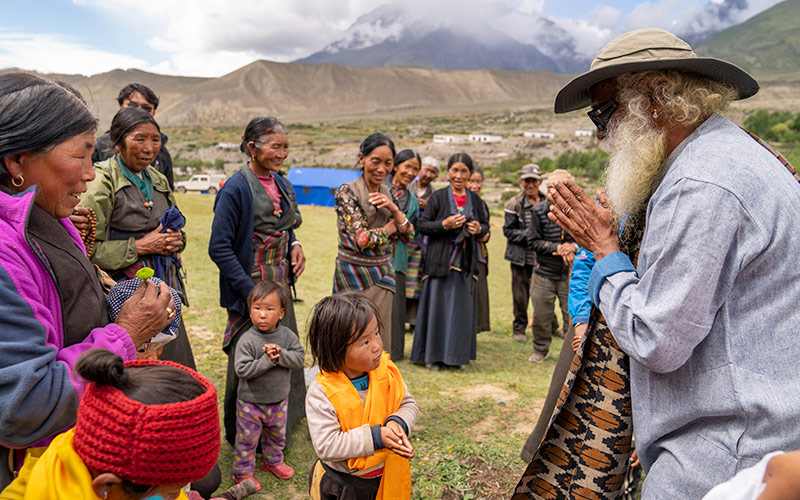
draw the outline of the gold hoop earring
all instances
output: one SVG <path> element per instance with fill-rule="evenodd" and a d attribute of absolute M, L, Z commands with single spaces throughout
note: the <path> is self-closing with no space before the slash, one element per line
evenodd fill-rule
<path fill-rule="evenodd" d="M 254 155 L 251 155 L 251 161 L 254 162 L 255 162 L 255 158 Z"/>
<path fill-rule="evenodd" d="M 107 500 L 108 494 L 108 490 L 104 490 L 103 495 L 103 500 Z"/>
<path fill-rule="evenodd" d="M 17 178 L 12 177 L 11 182 L 12 186 L 19 188 L 20 187 L 24 184 L 24 178 L 20 173 L 19 179 L 19 183 L 15 182 L 17 181 Z"/>

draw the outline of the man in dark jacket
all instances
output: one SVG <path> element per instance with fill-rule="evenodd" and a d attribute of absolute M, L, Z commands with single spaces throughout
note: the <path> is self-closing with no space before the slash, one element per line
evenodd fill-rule
<path fill-rule="evenodd" d="M 536 261 L 536 253 L 528 244 L 528 229 L 531 225 L 532 209 L 534 205 L 545 199 L 545 195 L 538 190 L 542 181 L 540 166 L 533 164 L 528 164 L 522 168 L 520 184 L 523 192 L 509 200 L 504 206 L 505 217 L 503 229 L 503 233 L 507 240 L 505 259 L 509 261 L 511 266 L 513 307 L 514 318 L 513 325 L 513 338 L 521 343 L 526 341 L 526 331 L 528 319 L 528 305 L 530 297 L 530 287 L 531 277 Z"/>
<path fill-rule="evenodd" d="M 159 98 L 151 89 L 144 85 L 136 83 L 132 83 L 125 86 L 120 92 L 117 99 L 120 108 L 131 107 L 138 107 L 143 109 L 154 116 L 159 103 Z M 174 182 L 171 156 L 166 147 L 168 137 L 161 132 L 161 146 L 153 165 L 157 170 L 166 176 L 171 191 L 174 191 Z M 108 131 L 97 139 L 95 149 L 92 155 L 93 164 L 107 159 L 116 153 Z"/>
<path fill-rule="evenodd" d="M 553 313 L 556 297 L 558 297 L 562 314 L 562 324 L 566 327 L 571 323 L 568 312 L 569 277 L 572 263 L 578 248 L 571 236 L 548 218 L 549 204 L 546 198 L 542 197 L 541 201 L 533 205 L 531 223 L 528 229 L 528 244 L 536 252 L 537 263 L 533 271 L 532 295 L 534 304 L 533 328 L 533 345 L 534 351 L 528 361 L 540 363 L 546 359 L 554 330 L 552 324 Z M 571 175 L 563 170 L 556 170 L 550 174 L 548 181 L 551 185 L 558 179 L 572 179 Z"/>

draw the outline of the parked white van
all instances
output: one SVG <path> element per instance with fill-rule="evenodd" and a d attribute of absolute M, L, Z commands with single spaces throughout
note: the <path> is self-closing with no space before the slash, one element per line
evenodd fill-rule
<path fill-rule="evenodd" d="M 225 176 L 220 174 L 195 174 L 187 181 L 180 181 L 175 183 L 175 192 L 182 193 L 189 191 L 206 191 L 210 194 L 215 194 L 219 188 L 225 181 Z"/>

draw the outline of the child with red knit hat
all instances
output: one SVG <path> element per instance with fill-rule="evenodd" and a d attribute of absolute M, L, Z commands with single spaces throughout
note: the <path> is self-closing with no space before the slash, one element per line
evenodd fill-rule
<path fill-rule="evenodd" d="M 149 497 L 188 500 L 182 488 L 187 484 L 204 478 L 216 464 L 220 445 L 220 431 L 216 391 L 211 383 L 191 369 L 170 361 L 144 360 L 122 362 L 120 357 L 104 349 L 93 349 L 82 354 L 76 365 L 77 373 L 89 382 L 80 402 L 75 427 L 57 436 L 39 458 L 28 456 L 16 480 L 0 494 L 0 499 L 55 500 L 135 499 Z"/>
<path fill-rule="evenodd" d="M 290 479 L 295 471 L 283 461 L 283 449 L 285 445 L 288 399 L 290 388 L 290 370 L 304 367 L 304 351 L 296 334 L 281 323 L 291 299 L 288 289 L 282 284 L 267 280 L 257 282 L 249 295 L 247 301 L 253 326 L 242 334 L 236 345 L 234 357 L 234 369 L 239 379 L 236 404 L 236 435 L 234 449 L 233 473 L 236 483 L 253 477 L 255 465 L 255 452 L 260 436 L 262 445 L 263 459 L 260 467 L 281 479 Z"/>

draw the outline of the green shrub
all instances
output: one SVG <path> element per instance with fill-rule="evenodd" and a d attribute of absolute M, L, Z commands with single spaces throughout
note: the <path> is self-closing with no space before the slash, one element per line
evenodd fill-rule
<path fill-rule="evenodd" d="M 785 156 L 790 163 L 797 168 L 800 163 L 800 149 L 797 149 L 785 154 Z"/>
<path fill-rule="evenodd" d="M 756 135 L 767 141 L 792 142 L 796 142 L 800 141 L 800 112 L 795 116 L 791 112 L 785 111 L 770 112 L 764 109 L 760 109 L 746 118 L 743 123 L 744 128 Z"/>
<path fill-rule="evenodd" d="M 519 177 L 522 166 L 532 162 L 529 157 L 518 154 L 515 158 L 502 160 L 498 165 L 491 169 L 492 176 L 498 178 L 501 182 L 505 182 L 513 184 L 517 184 L 519 181 Z"/>
<path fill-rule="evenodd" d="M 511 174 L 507 174 L 502 176 L 498 178 L 498 182 L 501 183 L 516 185 L 519 181 L 519 174 L 515 175 Z"/>
<path fill-rule="evenodd" d="M 608 162 L 608 154 L 599 148 L 588 152 L 579 152 L 569 151 L 562 154 L 555 160 L 552 170 L 550 164 L 543 161 L 539 163 L 540 167 L 545 171 L 550 171 L 556 169 L 563 169 L 569 171 L 573 176 L 586 178 L 591 181 L 596 181 L 601 178 Z M 546 163 L 546 167 L 541 163 Z"/>
<path fill-rule="evenodd" d="M 608 154 L 598 148 L 592 151 L 585 152 L 577 151 L 568 151 L 563 153 L 554 160 L 547 157 L 541 158 L 533 162 L 540 166 L 542 173 L 547 173 L 557 169 L 563 169 L 569 171 L 573 176 L 585 178 L 590 181 L 598 181 L 602 176 L 608 161 Z M 499 182 L 518 185 L 522 166 L 532 162 L 530 158 L 519 154 L 516 158 L 503 160 L 491 170 L 491 176 L 498 178 Z"/>
<path fill-rule="evenodd" d="M 193 169 L 212 167 L 211 162 L 202 160 L 198 158 L 193 158 L 189 159 L 185 158 L 173 158 L 173 167 L 177 169 L 184 169 L 188 167 L 195 168 Z"/>
<path fill-rule="evenodd" d="M 503 204 L 511 198 L 518 194 L 518 192 L 510 190 L 506 190 L 508 191 L 503 191 L 501 195 L 501 203 L 504 203 Z"/>

